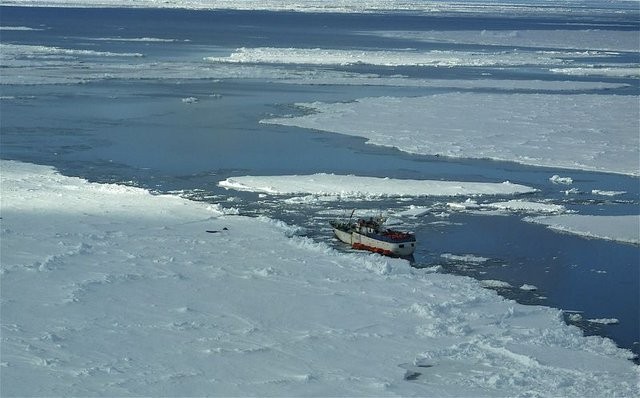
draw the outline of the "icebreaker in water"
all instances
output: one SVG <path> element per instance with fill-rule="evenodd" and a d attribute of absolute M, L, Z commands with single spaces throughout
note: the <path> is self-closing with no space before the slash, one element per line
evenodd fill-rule
<path fill-rule="evenodd" d="M 356 249 L 367 250 L 385 255 L 403 257 L 411 256 L 415 250 L 416 240 L 414 233 L 403 232 L 384 228 L 383 226 L 385 219 L 381 217 L 365 219 L 360 219 L 354 223 L 351 222 L 352 213 L 348 222 L 332 221 L 331 225 L 337 238 L 343 242 L 349 244 Z"/>

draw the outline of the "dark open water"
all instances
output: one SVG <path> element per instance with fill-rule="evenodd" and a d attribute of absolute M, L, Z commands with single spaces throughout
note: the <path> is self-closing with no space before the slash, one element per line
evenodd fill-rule
<path fill-rule="evenodd" d="M 55 166 L 65 175 L 80 176 L 91 181 L 126 183 L 161 192 L 180 191 L 184 196 L 239 208 L 242 214 L 270 216 L 303 227 L 302 233 L 347 251 L 332 239 L 327 222 L 343 210 L 368 208 L 392 212 L 410 205 L 425 206 L 429 211 L 420 217 L 405 220 L 404 227 L 414 230 L 421 244 L 414 257 L 414 267 L 441 265 L 444 272 L 509 282 L 514 288 L 498 290 L 500 294 L 527 304 L 544 305 L 581 313 L 583 318 L 618 318 L 621 323 L 612 325 L 575 322 L 588 333 L 611 337 L 621 346 L 639 352 L 640 320 L 640 253 L 637 246 L 554 233 L 544 227 L 522 222 L 522 214 L 494 216 L 451 212 L 445 219 L 439 213 L 449 213 L 445 198 L 388 199 L 374 202 L 335 202 L 288 204 L 277 198 L 221 190 L 216 183 L 230 176 L 296 174 L 323 172 L 403 178 L 479 181 L 512 181 L 539 189 L 524 199 L 549 199 L 581 214 L 638 214 L 640 192 L 638 179 L 619 175 L 532 167 L 484 160 L 457 160 L 405 154 L 395 150 L 365 145 L 363 139 L 258 123 L 266 117 L 298 113 L 294 102 L 347 101 L 370 96 L 415 96 L 457 90 L 440 88 L 283 84 L 254 72 L 233 79 L 237 66 L 229 65 L 221 72 L 208 72 L 203 57 L 228 53 L 237 47 L 356 48 L 379 49 L 405 48 L 483 51 L 482 46 L 416 42 L 408 39 L 391 39 L 363 33 L 382 30 L 531 29 L 599 29 L 638 30 L 638 19 L 631 16 L 565 16 L 514 18 L 509 17 L 315 14 L 161 10 L 100 10 L 13 8 L 0 8 L 0 26 L 24 26 L 43 30 L 1 30 L 1 43 L 45 46 L 45 55 L 30 56 L 31 47 L 2 66 L 3 79 L 17 73 L 13 63 L 17 58 L 26 65 L 19 70 L 32 84 L 2 84 L 0 157 Z M 490 76 L 513 79 L 593 81 L 628 84 L 605 94 L 638 95 L 638 81 L 630 79 L 556 76 L 535 68 L 390 68 L 362 65 L 317 69 L 430 78 L 470 79 Z M 142 53 L 145 57 L 117 57 L 94 54 L 55 54 L 52 47 L 119 53 Z M 571 176 L 580 195 L 566 195 L 548 179 L 555 174 Z M 445 260 L 442 253 L 471 254 L 491 259 L 481 265 Z M 82 83 L 52 84 L 41 76 L 82 77 Z M 138 62 L 163 64 L 159 72 L 148 73 L 135 69 Z M 628 193 L 610 198 L 589 194 L 594 188 Z M 612 62 L 637 62 L 637 54 L 612 55 Z M 131 41 L 111 40 L 121 38 L 161 38 L 173 41 Z M 537 286 L 534 292 L 519 289 L 524 283 Z M 282 69 L 283 74 L 305 68 L 299 66 Z M 191 96 L 200 99 L 195 103 L 182 102 Z M 501 89 L 476 89 L 489 93 Z"/>

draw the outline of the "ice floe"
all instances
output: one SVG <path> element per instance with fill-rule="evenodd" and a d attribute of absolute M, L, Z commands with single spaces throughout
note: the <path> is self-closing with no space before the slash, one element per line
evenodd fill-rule
<path fill-rule="evenodd" d="M 481 280 L 480 283 L 483 287 L 487 288 L 498 289 L 507 289 L 512 287 L 512 285 L 507 282 L 503 281 L 495 280 Z"/>
<path fill-rule="evenodd" d="M 485 257 L 469 254 L 461 255 L 457 255 L 449 253 L 444 253 L 439 256 L 447 260 L 463 262 L 477 264 L 485 263 L 491 259 Z"/>
<path fill-rule="evenodd" d="M 618 191 L 604 190 L 594 189 L 590 192 L 594 195 L 609 196 L 615 196 L 622 195 L 626 193 L 626 191 Z"/>
<path fill-rule="evenodd" d="M 562 213 L 566 212 L 566 208 L 564 206 L 555 204 L 535 202 L 520 200 L 510 200 L 508 201 L 496 202 L 484 204 L 480 207 L 502 210 L 531 213 Z"/>
<path fill-rule="evenodd" d="M 492 210 L 497 210 L 505 212 L 535 213 L 552 213 L 554 214 L 567 212 L 567 210 L 564 206 L 555 204 L 529 201 L 516 199 L 512 200 L 497 202 L 479 203 L 475 200 L 469 198 L 463 202 L 449 202 L 446 204 L 448 208 L 458 211 L 471 211 L 486 212 Z"/>
<path fill-rule="evenodd" d="M 219 183 L 221 187 L 243 191 L 259 192 L 275 195 L 288 195 L 301 194 L 325 196 L 361 198 L 378 197 L 401 197 L 479 195 L 513 195 L 534 192 L 533 188 L 508 182 L 494 183 L 399 179 L 318 173 L 311 175 L 255 176 L 242 176 L 229 178 Z"/>
<path fill-rule="evenodd" d="M 620 321 L 616 318 L 596 318 L 594 319 L 587 319 L 588 322 L 602 324 L 607 325 L 618 324 L 619 322 Z"/>
<path fill-rule="evenodd" d="M 75 49 L 58 47 L 34 45 L 21 45 L 0 43 L 0 51 L 3 55 L 3 58 L 11 55 L 26 56 L 32 55 L 39 56 L 57 57 L 72 56 L 86 56 L 109 57 L 143 57 L 143 54 L 139 53 L 123 53 L 99 51 L 82 49 Z"/>
<path fill-rule="evenodd" d="M 548 179 L 555 184 L 570 185 L 573 183 L 573 179 L 570 177 L 562 177 L 558 175 L 554 175 Z"/>
<path fill-rule="evenodd" d="M 604 239 L 636 244 L 640 244 L 640 215 L 604 216 L 588 215 L 565 214 L 561 215 L 530 217 L 525 218 L 526 221 L 545 225 L 554 230 L 575 234 L 587 237 Z"/>
<path fill-rule="evenodd" d="M 208 57 L 204 59 L 210 62 L 229 63 L 249 63 L 316 65 L 353 65 L 362 64 L 388 66 L 423 66 L 444 67 L 463 66 L 486 67 L 490 66 L 555 65 L 561 65 L 565 63 L 564 57 L 573 59 L 585 55 L 572 53 L 524 52 L 516 51 L 512 52 L 498 51 L 475 52 L 434 50 L 428 51 L 406 50 L 346 50 L 322 48 L 288 48 L 262 47 L 260 48 L 238 48 L 228 56 Z"/>
<path fill-rule="evenodd" d="M 40 31 L 44 29 L 37 28 L 33 28 L 25 26 L 0 26 L 0 31 Z"/>
<path fill-rule="evenodd" d="M 636 32 L 613 28 L 608 30 L 598 29 L 578 29 L 520 30 L 453 30 L 431 31 L 381 31 L 372 33 L 384 37 L 400 39 L 416 40 L 424 42 L 434 42 L 491 46 L 500 46 L 517 47 L 526 49 L 545 48 L 564 49 L 574 51 L 578 49 L 604 51 L 616 51 L 637 52 L 640 41 Z M 371 35 L 372 31 L 364 34 Z"/>
<path fill-rule="evenodd" d="M 560 311 L 540 306 L 526 306 L 504 299 L 469 278 L 413 269 L 405 261 L 368 254 L 344 254 L 307 239 L 290 235 L 288 226 L 269 220 L 225 215 L 220 207 L 117 185 L 101 185 L 59 175 L 52 168 L 2 160 L 1 236 L 2 392 L 9 397 L 48 394 L 67 396 L 193 395 L 346 396 L 494 396 L 498 395 L 637 396 L 637 368 L 629 359 L 632 352 L 617 348 L 611 340 L 595 336 L 584 337 L 578 328 L 564 324 Z M 501 289 L 505 284 L 486 280 L 483 285 Z"/>
<path fill-rule="evenodd" d="M 616 77 L 623 78 L 627 77 L 632 78 L 640 78 L 640 68 L 637 66 L 619 66 L 599 67 L 594 66 L 590 67 L 576 67 L 550 68 L 549 70 L 554 73 L 577 76 L 593 76 Z"/>
<path fill-rule="evenodd" d="M 359 99 L 348 103 L 306 103 L 298 105 L 309 112 L 304 116 L 268 119 L 263 122 L 327 131 L 366 138 L 371 144 L 395 147 L 409 153 L 475 158 L 486 158 L 535 165 L 639 175 L 638 164 L 640 137 L 637 133 L 640 116 L 636 96 L 609 95 L 605 96 L 586 94 L 566 96 L 555 94 L 524 94 L 449 93 L 409 98 L 384 97 Z"/>

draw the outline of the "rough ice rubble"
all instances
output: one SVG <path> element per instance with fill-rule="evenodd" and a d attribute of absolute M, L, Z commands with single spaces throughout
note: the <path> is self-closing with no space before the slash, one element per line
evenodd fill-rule
<path fill-rule="evenodd" d="M 462 202 L 448 202 L 447 205 L 451 210 L 466 211 L 478 211 L 497 210 L 505 212 L 517 212 L 539 214 L 539 213 L 548 214 L 555 214 L 567 212 L 567 210 L 564 206 L 548 203 L 535 202 L 531 201 L 515 199 L 512 200 L 479 204 L 476 200 L 469 198 Z"/>
<path fill-rule="evenodd" d="M 220 395 L 478 396 L 553 395 L 571 396 L 638 395 L 638 367 L 628 361 L 629 351 L 619 349 L 609 340 L 598 337 L 583 337 L 579 329 L 564 324 L 557 309 L 521 305 L 501 298 L 469 278 L 415 271 L 404 262 L 366 254 L 344 255 L 304 238 L 286 238 L 281 226 L 265 220 L 223 216 L 219 209 L 171 196 L 155 196 L 139 189 L 89 183 L 55 174 L 51 168 L 2 160 L 1 240 L 2 250 L 2 392 L 8 395 L 206 395 L 214 391 Z M 229 227 L 224 233 L 206 234 L 204 229 Z"/>
<path fill-rule="evenodd" d="M 348 65 L 363 64 L 389 66 L 431 66 L 438 67 L 471 66 L 477 67 L 527 65 L 545 65 L 554 66 L 566 64 L 563 58 L 578 58 L 583 54 L 567 53 L 521 52 L 488 51 L 484 52 L 446 51 L 438 50 L 425 51 L 407 50 L 350 50 L 315 48 L 290 48 L 263 47 L 259 48 L 239 48 L 229 55 L 220 57 L 206 57 L 205 61 L 223 63 L 252 63 L 312 65 Z"/>
<path fill-rule="evenodd" d="M 298 105 L 314 113 L 296 117 L 267 119 L 262 122 L 327 131 L 366 138 L 370 144 L 395 147 L 405 152 L 428 155 L 442 155 L 452 157 L 485 158 L 533 165 L 639 175 L 637 158 L 640 139 L 637 133 L 639 116 L 636 97 L 613 95 L 602 96 L 586 94 L 567 96 L 552 94 L 508 94 L 449 93 L 411 98 L 382 97 L 359 99 L 350 103 L 307 103 Z"/>
<path fill-rule="evenodd" d="M 215 62 L 153 61 L 139 53 L 116 53 L 57 47 L 2 43 L 0 54 L 5 69 L 0 82 L 4 84 L 45 84 L 80 83 L 88 81 L 118 78 L 123 79 L 160 78 L 168 79 L 257 78 L 293 84 L 377 85 L 383 86 L 467 88 L 499 88 L 503 90 L 516 90 L 520 89 L 556 91 L 577 90 L 598 90 L 620 88 L 626 85 L 617 83 L 564 81 L 560 82 L 499 80 L 455 80 L 419 79 L 396 76 L 385 77 L 374 74 L 330 70 L 322 67 L 303 70 L 296 66 L 283 69 L 274 58 L 271 64 L 258 64 Z M 176 42 L 176 39 L 145 37 L 118 38 L 105 37 L 101 38 L 84 38 L 93 41 L 126 41 L 156 43 Z M 432 62 L 443 62 L 447 59 L 469 63 L 478 56 L 464 56 L 443 52 L 433 58 Z M 338 63 L 349 63 L 359 52 L 343 52 L 342 58 L 334 53 L 331 58 Z M 399 62 L 393 55 L 403 55 L 390 52 L 386 58 L 378 56 L 378 62 Z M 318 59 L 309 58 L 309 62 L 317 63 Z M 28 68 L 36 73 L 24 73 Z M 69 68 L 73 68 L 73 77 L 69 73 Z M 291 49 L 291 51 L 304 51 L 301 49 Z M 375 61 L 370 56 L 368 62 Z M 119 62 L 125 58 L 127 63 Z M 334 50 L 325 50 L 330 53 Z"/>
<path fill-rule="evenodd" d="M 373 197 L 432 196 L 483 195 L 510 195 L 534 192 L 533 188 L 508 182 L 496 183 L 488 183 L 449 181 L 399 179 L 318 173 L 311 175 L 257 176 L 244 176 L 232 177 L 220 182 L 220 186 L 229 189 L 264 193 L 276 195 L 301 194 L 326 196 L 360 198 Z"/>
<path fill-rule="evenodd" d="M 73 49 L 58 47 L 35 45 L 21 45 L 0 43 L 0 51 L 3 55 L 3 60 L 8 57 L 15 56 L 18 54 L 24 56 L 28 54 L 36 56 L 47 57 L 50 59 L 80 56 L 111 57 L 143 57 L 143 54 L 139 53 L 122 53 L 99 51 L 83 49 Z"/>

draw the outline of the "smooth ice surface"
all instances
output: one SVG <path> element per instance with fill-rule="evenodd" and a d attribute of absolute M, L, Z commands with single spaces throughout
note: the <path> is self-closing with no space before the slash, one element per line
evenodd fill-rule
<path fill-rule="evenodd" d="M 507 182 L 495 183 L 397 179 L 348 175 L 341 175 L 320 173 L 311 175 L 265 176 L 244 176 L 228 178 L 218 184 L 225 188 L 246 191 L 274 194 L 302 194 L 343 197 L 368 197 L 439 196 L 478 195 L 509 195 L 535 192 L 533 188 Z"/>
<path fill-rule="evenodd" d="M 639 110 L 637 97 L 616 95 L 603 96 L 587 94 L 568 96 L 548 94 L 447 93 L 413 98 L 382 97 L 361 99 L 347 103 L 307 103 L 298 105 L 311 113 L 304 116 L 268 119 L 262 122 L 307 128 L 363 137 L 371 144 L 395 147 L 403 151 L 419 154 L 474 158 L 487 158 L 533 165 L 610 172 L 639 176 L 640 137 L 638 133 Z"/>
<path fill-rule="evenodd" d="M 584 337 L 578 328 L 564 324 L 560 312 L 546 307 L 524 306 L 502 298 L 472 279 L 411 269 L 407 262 L 368 254 L 340 254 L 324 245 L 290 235 L 290 228 L 264 218 L 256 219 L 224 215 L 220 208 L 175 197 L 153 195 L 141 189 L 95 184 L 57 174 L 51 168 L 2 160 L 1 244 L 2 322 L 1 395 L 109 395 L 332 396 L 637 396 L 638 368 L 627 359 L 631 353 L 598 336 Z M 499 287 L 497 281 L 486 281 L 486 286 Z"/>
<path fill-rule="evenodd" d="M 580 235 L 593 238 L 598 238 L 630 243 L 640 244 L 640 215 L 604 216 L 567 214 L 563 215 L 532 217 L 524 218 L 527 221 L 545 225 L 554 230 Z"/>

